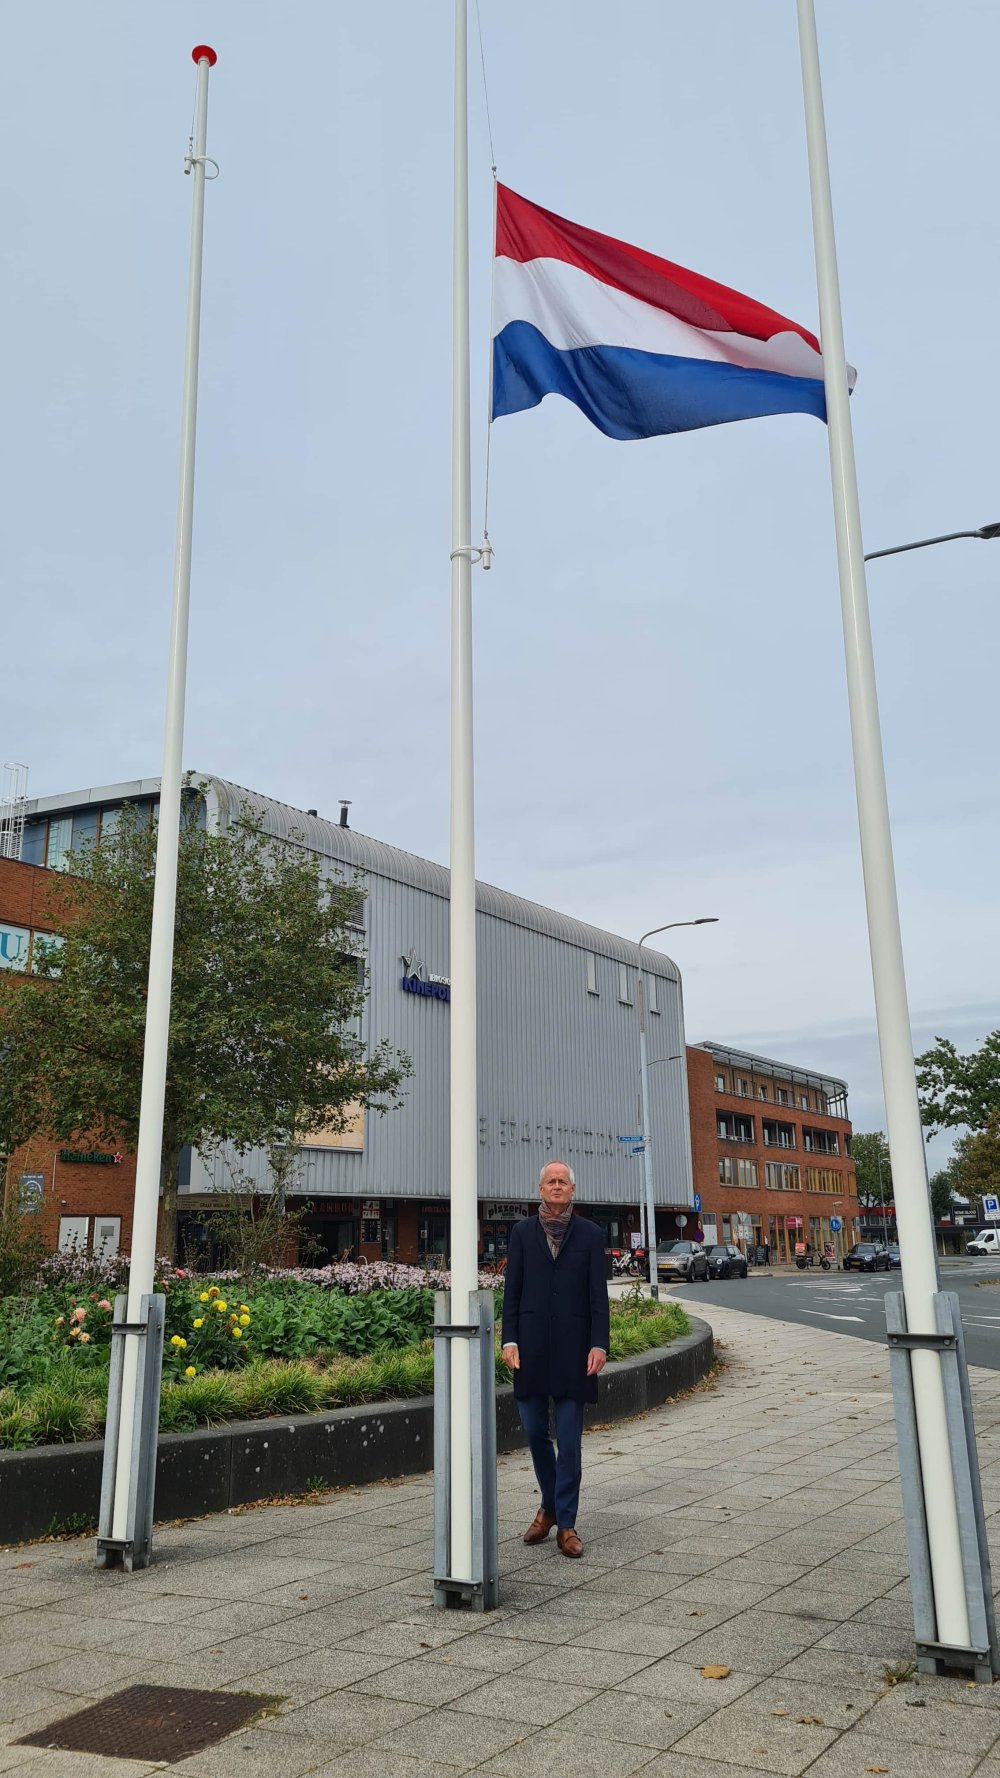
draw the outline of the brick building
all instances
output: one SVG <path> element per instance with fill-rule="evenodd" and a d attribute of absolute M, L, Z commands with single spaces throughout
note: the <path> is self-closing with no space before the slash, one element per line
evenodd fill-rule
<path fill-rule="evenodd" d="M 706 1240 L 735 1241 L 743 1248 L 769 1241 L 772 1260 L 790 1261 L 798 1243 L 806 1242 L 818 1249 L 829 1243 L 839 1257 L 857 1237 L 860 1215 L 851 1147 L 845 1081 L 710 1042 L 687 1047 L 687 1059 L 694 1186 L 701 1199 L 701 1221 Z"/>
<path fill-rule="evenodd" d="M 115 1153 L 85 1140 L 71 1147 L 39 1135 L 10 1160 L 0 1155 L 0 1181 L 28 1215 L 39 1216 L 39 1230 L 49 1248 L 71 1243 L 112 1254 L 129 1241 L 135 1173 L 135 1156 Z M 29 974 L 36 947 L 51 933 L 50 897 L 52 882 L 51 872 L 0 856 L 0 967 Z"/>

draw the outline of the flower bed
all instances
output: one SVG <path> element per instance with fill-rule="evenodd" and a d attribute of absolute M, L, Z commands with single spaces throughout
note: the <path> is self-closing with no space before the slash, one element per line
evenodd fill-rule
<path fill-rule="evenodd" d="M 305 1354 L 288 1352 L 295 1316 L 309 1303 L 300 1293 L 312 1291 L 322 1307 L 326 1295 L 302 1279 L 287 1277 L 262 1286 L 243 1297 L 206 1285 L 204 1294 L 186 1279 L 183 1290 L 168 1290 L 168 1319 L 160 1421 L 161 1431 L 180 1431 L 237 1420 L 322 1411 L 355 1403 L 428 1395 L 433 1383 L 432 1319 L 434 1294 L 429 1290 L 384 1291 L 384 1303 L 341 1296 L 338 1314 L 356 1317 L 341 1324 L 341 1338 L 353 1341 L 356 1351 L 324 1344 L 320 1336 L 331 1324 L 321 1322 L 297 1329 Z M 79 1336 L 49 1334 L 43 1375 L 0 1388 L 0 1448 L 23 1449 L 30 1446 L 93 1439 L 102 1435 L 106 1405 L 109 1315 L 101 1308 L 99 1334 L 81 1348 Z M 687 1315 L 677 1302 L 654 1303 L 637 1297 L 611 1304 L 611 1362 L 666 1344 L 690 1331 Z M 86 1329 L 103 1298 L 96 1304 L 75 1304 L 86 1313 L 72 1325 Z M 194 1355 L 216 1352 L 226 1363 L 200 1369 Z M 497 1381 L 511 1380 L 497 1348 Z M 206 1326 L 180 1333 L 186 1318 Z M 284 1356 L 269 1355 L 275 1343 L 285 1344 Z"/>

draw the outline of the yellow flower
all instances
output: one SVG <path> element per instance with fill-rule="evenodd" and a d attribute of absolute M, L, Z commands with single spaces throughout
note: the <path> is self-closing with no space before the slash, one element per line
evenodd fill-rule
<path fill-rule="evenodd" d="M 196 1329 L 200 1329 L 204 1324 L 204 1317 L 198 1317 L 193 1322 L 193 1327 Z"/>
<path fill-rule="evenodd" d="M 196 1376 L 196 1366 L 190 1365 L 185 1368 L 184 1375 L 188 1378 Z"/>
<path fill-rule="evenodd" d="M 88 1333 L 84 1332 L 79 1335 L 80 1343 L 88 1343 L 92 1337 Z"/>
<path fill-rule="evenodd" d="M 249 1306 L 241 1303 L 240 1308 L 240 1314 L 249 1316 L 250 1313 Z"/>
<path fill-rule="evenodd" d="M 216 1298 L 220 1295 L 219 1287 L 212 1285 L 209 1288 L 208 1296 Z"/>
<path fill-rule="evenodd" d="M 220 1312 L 223 1313 L 227 1311 L 228 1305 L 226 1301 L 220 1298 L 216 1300 L 214 1307 Z"/>
<path fill-rule="evenodd" d="M 202 1303 L 206 1303 L 210 1300 L 208 1291 L 200 1293 L 199 1299 Z"/>
<path fill-rule="evenodd" d="M 240 1326 L 243 1327 L 249 1326 L 250 1322 L 250 1318 L 249 1314 L 245 1313 L 240 1316 Z"/>
<path fill-rule="evenodd" d="M 237 1326 L 232 1329 L 232 1334 L 234 1338 L 238 1339 L 242 1338 L 242 1327 Z"/>
<path fill-rule="evenodd" d="M 176 1348 L 179 1348 L 183 1343 L 180 1337 L 176 1334 L 171 1337 L 170 1343 Z"/>
<path fill-rule="evenodd" d="M 187 1345 L 187 1342 L 185 1338 L 181 1337 L 178 1341 L 178 1345 L 179 1349 L 186 1349 Z"/>

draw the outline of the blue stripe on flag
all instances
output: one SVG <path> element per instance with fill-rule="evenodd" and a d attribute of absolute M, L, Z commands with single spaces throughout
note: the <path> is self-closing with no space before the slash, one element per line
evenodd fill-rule
<path fill-rule="evenodd" d="M 590 421 L 610 438 L 632 440 L 780 413 L 805 412 L 826 420 L 823 380 L 609 346 L 556 350 L 530 322 L 513 321 L 494 339 L 493 418 L 528 409 L 550 394 L 560 394 L 578 406 Z"/>

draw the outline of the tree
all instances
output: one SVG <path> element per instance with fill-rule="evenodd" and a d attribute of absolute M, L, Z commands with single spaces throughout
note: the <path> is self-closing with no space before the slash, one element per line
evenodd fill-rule
<path fill-rule="evenodd" d="M 953 1183 L 952 1170 L 949 1166 L 934 1173 L 929 1182 L 929 1189 L 932 1212 L 935 1221 L 941 1221 L 951 1215 L 953 1204 Z"/>
<path fill-rule="evenodd" d="M 951 1040 L 937 1037 L 933 1046 L 915 1060 L 922 1121 L 931 1133 L 945 1127 L 964 1127 L 974 1131 L 983 1130 L 992 1114 L 1000 1114 L 1000 1030 L 990 1032 L 979 1048 L 962 1055 Z"/>
<path fill-rule="evenodd" d="M 984 1128 L 960 1138 L 956 1145 L 951 1167 L 951 1173 L 955 1186 L 963 1195 L 975 1199 L 987 1193 L 1000 1193 L 1000 1112 L 994 1112 L 988 1118 Z"/>
<path fill-rule="evenodd" d="M 181 825 L 171 1014 L 161 1168 L 161 1241 L 174 1252 L 179 1157 L 186 1144 L 208 1150 L 226 1145 L 237 1154 L 290 1141 L 323 1128 L 342 1130 L 358 1106 L 382 1112 L 399 1103 L 410 1061 L 383 1041 L 367 1049 L 357 1031 L 366 992 L 356 933 L 347 930 L 359 898 L 355 884 L 323 877 L 321 859 L 298 845 L 275 842 L 249 805 L 224 833 L 208 833 L 199 823 L 202 798 L 189 788 Z M 133 1150 L 137 1142 L 156 832 L 135 809 L 126 807 L 114 835 L 73 855 L 69 873 L 53 884 L 53 925 L 59 941 L 43 950 L 31 977 L 0 971 L 0 1125 L 16 1143 L 45 1128 L 66 1142 L 80 1136 Z"/>
<path fill-rule="evenodd" d="M 891 1166 L 887 1139 L 883 1131 L 871 1132 L 855 1132 L 851 1139 L 851 1157 L 855 1165 L 859 1202 L 866 1207 L 881 1206 L 892 1201 L 893 1193 Z"/>

